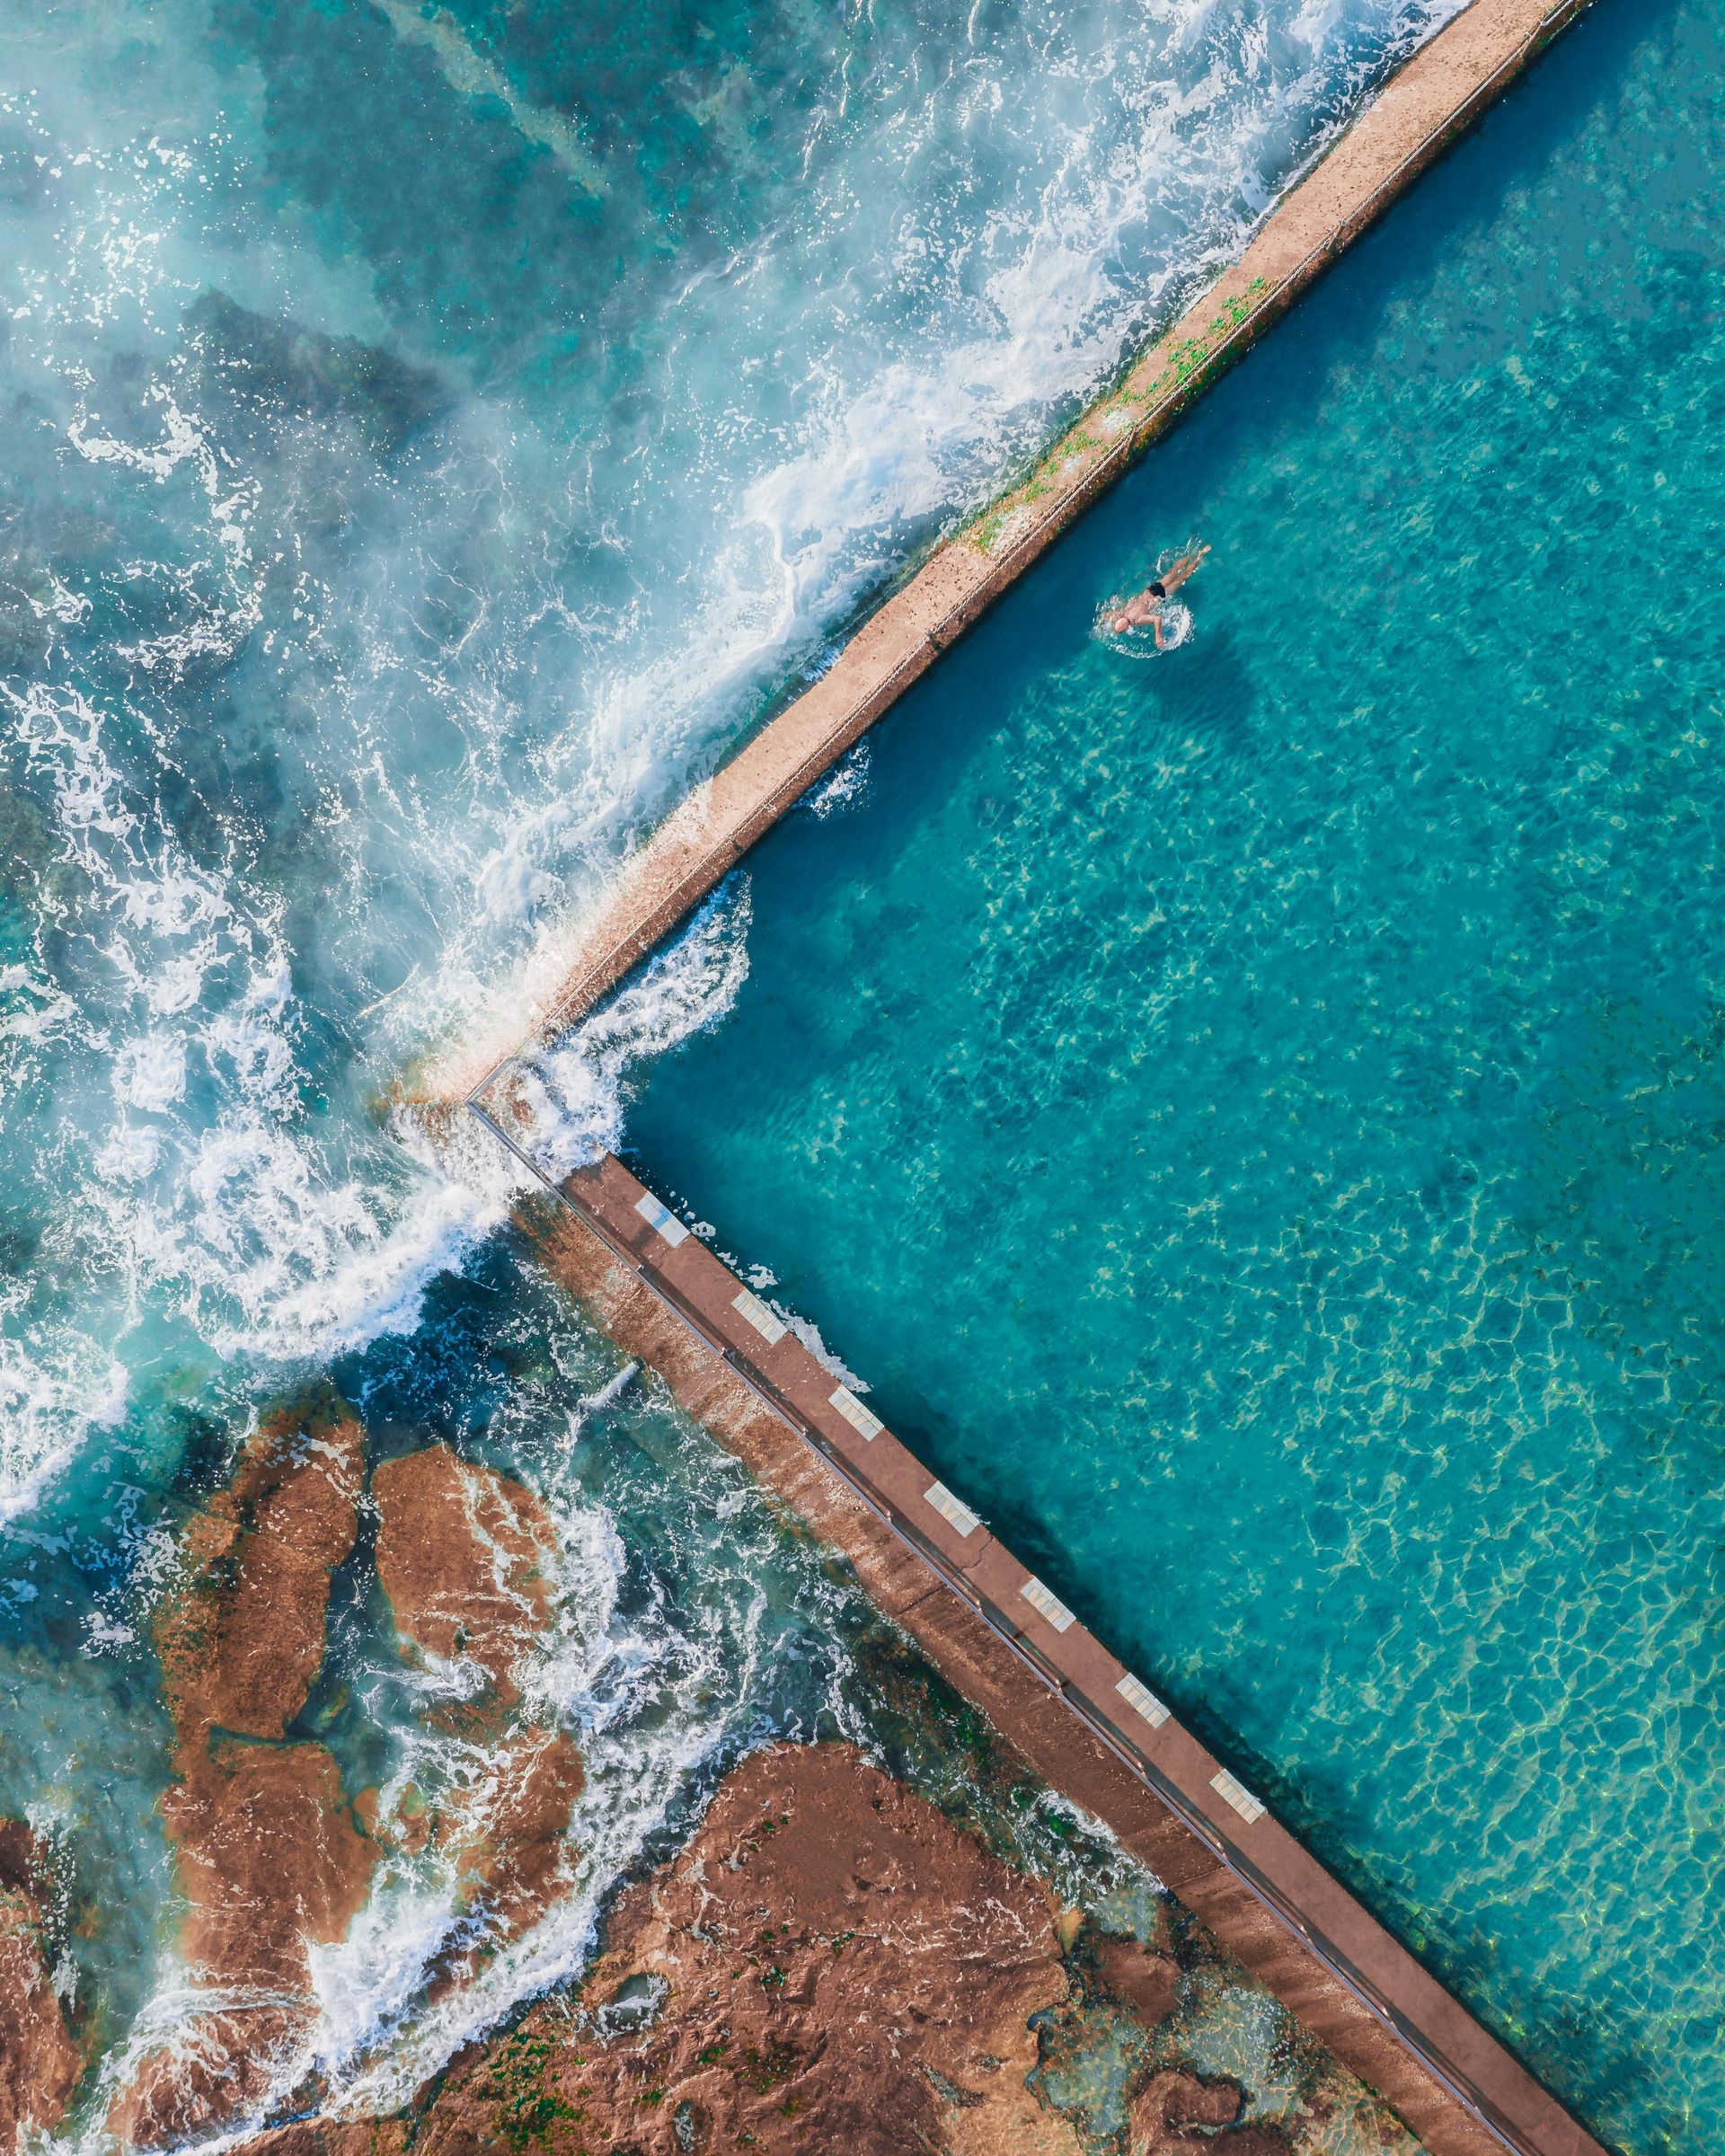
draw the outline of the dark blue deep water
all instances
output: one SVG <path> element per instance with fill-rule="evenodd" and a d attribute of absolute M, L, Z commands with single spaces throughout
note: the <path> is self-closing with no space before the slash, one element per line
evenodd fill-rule
<path fill-rule="evenodd" d="M 532 1483 L 560 1534 L 559 1626 L 535 1683 L 587 1761 L 556 1907 L 436 2001 L 425 1988 L 459 1912 L 449 1860 L 396 1837 L 349 1937 L 319 1950 L 305 2041 L 277 2060 L 277 2102 L 313 2074 L 351 2110 L 390 2107 L 526 1996 L 579 1971 L 618 1878 L 673 1840 L 737 1754 L 772 1736 L 880 1732 L 854 1647 L 868 1614 L 650 1383 L 606 1397 L 619 1360 L 509 1241 L 509 1166 L 483 1138 L 439 1150 L 392 1107 L 402 1074 L 485 1018 L 520 1021 L 516 971 L 924 543 L 984 502 L 1246 233 L 1291 175 L 1455 0 L 893 0 L 893 4 L 562 0 L 13 0 L 0 13 L 0 1816 L 28 1816 L 55 1855 L 55 1972 L 87 2038 L 89 2069 L 64 2138 L 95 2151 L 108 2102 L 145 2052 L 184 2043 L 222 1982 L 185 1961 L 181 1901 L 159 1809 L 171 1752 L 151 1630 L 184 1519 L 264 1409 L 333 1381 L 362 1413 L 373 1461 L 440 1439 Z M 388 1830 L 478 1770 L 429 1713 L 357 1559 L 339 1580 L 330 1666 L 297 1735 L 326 1743 Z M 1220 1965 L 1193 2027 L 1269 2107 L 1296 2105 L 1286 2020 Z M 651 1013 L 590 1084 L 576 1140 L 615 1128 L 627 1061 L 721 1002 L 725 963 L 680 1014 Z M 1089 1843 L 1066 1897 L 1102 1888 L 1111 1860 Z"/>

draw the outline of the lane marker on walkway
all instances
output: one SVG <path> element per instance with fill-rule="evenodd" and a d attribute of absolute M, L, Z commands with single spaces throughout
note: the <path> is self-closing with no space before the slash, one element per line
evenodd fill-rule
<path fill-rule="evenodd" d="M 683 1289 L 629 1242 L 643 1188 L 614 1157 L 559 1186 L 476 1100 L 472 1112 L 615 1258 L 630 1260 L 667 1314 L 731 1369 L 749 1395 L 820 1454 L 889 1533 L 950 1588 L 1035 1678 L 1039 1710 L 1046 1685 L 1216 1862 L 1190 1877 L 1219 1934 L 1248 1957 L 1262 1951 L 1264 1913 L 1275 1918 L 1310 1961 L 1289 1969 L 1277 1957 L 1259 1972 L 1274 1991 L 1416 2125 L 1428 2146 L 1448 2156 L 1482 2156 L 1482 2131 L 1515 2156 L 1608 2156 L 1608 2152 L 1281 1827 L 1259 1798 L 1208 1755 L 1163 1704 L 1114 1659 L 1045 1586 L 986 1534 L 979 1551 L 961 1562 L 898 1510 L 893 1487 L 914 1512 L 922 1463 L 889 1437 L 881 1488 L 857 1458 L 847 1464 L 749 1352 L 726 1344 L 730 1308 L 764 1314 L 775 1341 L 789 1329 L 715 1257 Z M 1165 1720 L 1176 1743 L 1137 1744 L 1089 1698 L 1115 1669 L 1114 1688 L 1154 1730 Z M 937 1622 L 923 1644 L 969 1697 L 976 1694 L 970 1649 Z M 788 1383 L 818 1398 L 833 1377 L 800 1345 L 775 1359 Z M 1009 1598 L 1015 1575 L 1019 1592 L 1065 1639 L 1039 1646 L 990 1595 Z M 1266 1833 L 1234 1849 L 1208 1815 L 1217 1797 L 1248 1826 L 1266 1821 Z M 805 1504 L 801 1474 L 787 1487 L 784 1462 L 771 1460 L 754 1471 L 816 1521 L 825 1515 Z M 581 1281 L 579 1255 L 564 1269 L 554 1242 L 545 1244 L 547 1260 L 575 1292 L 597 1300 L 601 1290 Z M 981 1522 L 937 1482 L 923 1499 L 933 1512 L 942 1497 L 962 1507 L 964 1541 Z M 1411 2077 L 1382 2045 L 1385 2030 L 1404 2047 Z M 708 1403 L 694 1409 L 723 1441 L 724 1424 Z M 1068 1786 L 1056 1758 L 1038 1770 Z M 1521 0 L 1471 0 L 1472 7 L 1517 4 Z"/>
<path fill-rule="evenodd" d="M 854 1392 L 841 1383 L 830 1395 L 829 1402 L 858 1433 L 864 1440 L 872 1441 L 886 1427 Z"/>
<path fill-rule="evenodd" d="M 1231 1772 L 1224 1769 L 1212 1777 L 1210 1786 L 1250 1825 L 1265 1816 L 1268 1807 L 1241 1783 Z"/>
<path fill-rule="evenodd" d="M 925 1494 L 926 1502 L 951 1525 L 961 1537 L 967 1537 L 981 1524 L 980 1519 L 939 1480 L 933 1483 Z"/>
<path fill-rule="evenodd" d="M 787 1329 L 761 1299 L 745 1287 L 733 1299 L 732 1306 L 758 1331 L 769 1345 L 774 1345 L 784 1337 Z"/>
<path fill-rule="evenodd" d="M 650 1191 L 636 1202 L 635 1211 L 665 1240 L 674 1248 L 688 1238 L 690 1231 Z"/>
<path fill-rule="evenodd" d="M 1171 1710 L 1136 1676 L 1129 1673 L 1119 1681 L 1115 1690 L 1152 1728 L 1161 1727 L 1170 1718 Z"/>
<path fill-rule="evenodd" d="M 1038 1579 L 1032 1575 L 1022 1587 L 1020 1593 L 1057 1633 L 1064 1633 L 1075 1621 L 1075 1613 L 1063 1604 Z"/>

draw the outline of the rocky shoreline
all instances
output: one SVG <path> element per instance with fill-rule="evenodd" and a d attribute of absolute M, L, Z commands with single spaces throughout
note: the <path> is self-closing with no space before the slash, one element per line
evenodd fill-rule
<path fill-rule="evenodd" d="M 449 1943 L 426 1977 L 431 1997 L 470 1977 L 487 1957 L 534 1923 L 555 1897 L 583 1768 L 571 1736 L 527 1707 L 518 1676 L 550 1621 L 557 1541 L 546 1510 L 525 1487 L 435 1445 L 383 1463 L 367 1486 L 365 1434 L 349 1409 L 333 1399 L 273 1415 L 246 1440 L 229 1481 L 193 1515 L 180 1534 L 180 1573 L 156 1614 L 155 1631 L 173 1734 L 174 1781 L 163 1803 L 186 1913 L 178 1941 L 196 2004 L 171 2038 L 139 2060 L 109 2109 L 108 2128 L 123 2145 L 150 2150 L 197 2140 L 288 2097 L 304 2072 L 319 2012 L 311 1953 L 345 1936 L 391 1854 L 433 1852 L 453 1881 Z M 330 1746 L 293 1732 L 324 1662 L 332 1575 L 354 1551 L 362 1502 L 376 1518 L 376 1566 L 404 1660 L 463 1667 L 468 1680 L 426 1709 L 426 1727 L 458 1737 L 485 1766 L 451 1800 L 429 1801 L 416 1789 L 385 1809 L 377 1789 L 349 1789 Z"/>
<path fill-rule="evenodd" d="M 503 2148 L 679 2156 L 739 2147 L 770 2152 L 845 2151 L 846 2156 L 1077 2156 L 1090 2144 L 1075 2124 L 1043 2101 L 1034 2084 L 1062 2010 L 1086 1997 L 1152 2029 L 1177 2012 L 1181 1973 L 1172 1958 L 1073 1924 L 1045 1886 L 1017 1873 L 848 1745 L 768 1747 L 734 1769 L 682 1854 L 624 1895 L 608 1926 L 606 1948 L 577 1991 L 543 2001 L 506 2036 L 456 2063 L 420 2110 L 386 2122 L 298 2122 L 247 2143 L 248 2156 L 367 2156 L 378 2150 L 465 2156 Z M 1289 2156 L 1296 2143 L 1279 2123 L 1239 2123 L 1247 2097 L 1239 2081 L 1177 2067 L 1147 2072 L 1132 2099 L 1128 2144 L 1134 2155 Z"/>
<path fill-rule="evenodd" d="M 252 2130 L 247 2156 L 471 2156 L 496 2149 L 571 2156 L 689 2156 L 721 2149 L 959 2156 L 1418 2156 L 1402 2127 L 1309 2041 L 1163 1890 L 1050 1794 L 1017 1752 L 848 1587 L 854 1673 L 881 1754 L 846 1740 L 746 1744 L 718 1775 L 694 1820 L 615 1890 L 586 1965 L 446 2063 L 386 2116 L 359 2116 L 320 2068 L 320 1954 L 341 1944 L 384 1883 L 408 1871 L 438 1893 L 442 1928 L 409 1978 L 412 2014 L 465 1990 L 575 1889 L 586 1763 L 543 1675 L 571 1605 L 555 1517 L 533 1489 L 441 1442 L 375 1451 L 356 1411 L 329 1393 L 280 1409 L 245 1438 L 224 1482 L 185 1516 L 153 1627 L 172 1731 L 172 1780 L 161 1801 L 178 1895 L 179 2022 L 123 2059 L 97 2110 L 70 2108 L 90 2060 L 58 1997 L 47 1854 L 22 1828 L 0 1828 L 0 2152 L 75 2118 L 132 2150 L 196 2147 Z M 330 1736 L 328 1658 L 338 1606 L 363 1610 L 413 1696 L 420 1734 L 464 1763 L 447 1781 L 402 1771 L 363 1782 L 365 1753 Z M 1234 2022 L 1259 2033 L 1230 2054 L 1218 2032 Z"/>

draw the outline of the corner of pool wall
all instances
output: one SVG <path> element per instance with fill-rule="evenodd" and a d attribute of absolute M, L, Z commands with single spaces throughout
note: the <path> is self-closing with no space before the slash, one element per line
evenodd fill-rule
<path fill-rule="evenodd" d="M 430 1106 L 462 1102 L 500 1062 L 575 1022 L 672 931 L 800 799 L 1057 541 L 1494 102 L 1592 0 L 1473 0 L 1414 54 L 1269 212 L 1243 252 L 1012 488 L 931 553 L 914 575 L 854 632 L 833 664 L 681 802 L 593 902 L 544 933 L 509 990 L 496 996 L 469 1032 L 423 1059 L 409 1095 Z"/>

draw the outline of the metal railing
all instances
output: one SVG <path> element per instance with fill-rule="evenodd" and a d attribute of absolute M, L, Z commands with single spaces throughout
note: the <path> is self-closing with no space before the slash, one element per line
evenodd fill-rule
<path fill-rule="evenodd" d="M 810 1422 L 748 1356 L 713 1332 L 676 1286 L 617 1235 L 597 1208 L 547 1173 L 476 1099 L 468 1100 L 470 1110 L 548 1194 L 600 1241 L 708 1350 L 723 1362 L 764 1407 L 823 1460 L 892 1534 L 916 1555 L 1076 1719 L 1350 1994 L 1379 2020 L 1442 2089 L 1514 2156 L 1552 2156 L 1549 2148 L 1527 2135 L 1340 1948 L 1309 1923 L 1292 1899 L 1197 1807 L 1182 1789 L 1001 1610 Z"/>

